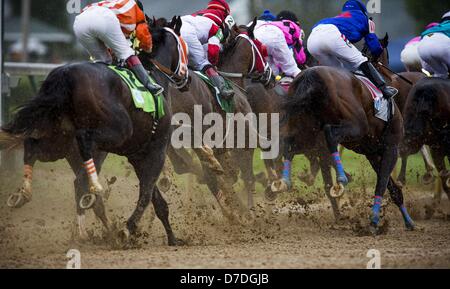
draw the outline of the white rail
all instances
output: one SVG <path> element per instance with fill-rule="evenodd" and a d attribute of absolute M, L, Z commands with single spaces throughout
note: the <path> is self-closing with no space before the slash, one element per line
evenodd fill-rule
<path fill-rule="evenodd" d="M 49 74 L 52 70 L 64 64 L 58 64 L 36 63 L 31 63 L 9 62 L 5 62 L 4 66 L 5 72 L 11 76 L 45 76 Z"/>

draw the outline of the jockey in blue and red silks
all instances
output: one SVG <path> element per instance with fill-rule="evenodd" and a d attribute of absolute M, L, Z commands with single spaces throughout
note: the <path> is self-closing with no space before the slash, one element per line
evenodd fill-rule
<path fill-rule="evenodd" d="M 375 23 L 369 18 L 365 4 L 357 0 L 351 0 L 346 2 L 342 9 L 343 13 L 336 17 L 322 20 L 315 25 L 309 38 L 307 46 L 309 51 L 319 62 L 322 65 L 338 67 L 345 67 L 353 71 L 360 69 L 383 93 L 384 98 L 389 99 L 395 96 L 398 92 L 398 90 L 387 85 L 383 77 L 368 60 L 353 44 L 359 42 L 363 37 L 371 53 L 375 57 L 381 56 L 384 47 L 382 47 L 375 32 Z"/>
<path fill-rule="evenodd" d="M 231 89 L 227 88 L 223 77 L 218 74 L 216 67 L 219 61 L 219 56 L 222 44 L 226 39 L 232 26 L 235 24 L 230 14 L 230 9 L 228 3 L 224 0 L 211 0 L 208 4 L 207 9 L 199 11 L 191 15 L 181 16 L 182 22 L 181 35 L 185 41 L 189 48 L 189 65 L 195 70 L 201 71 L 205 73 L 219 90 L 222 97 L 226 99 L 232 98 L 235 92 Z M 207 45 L 206 52 L 204 46 Z"/>

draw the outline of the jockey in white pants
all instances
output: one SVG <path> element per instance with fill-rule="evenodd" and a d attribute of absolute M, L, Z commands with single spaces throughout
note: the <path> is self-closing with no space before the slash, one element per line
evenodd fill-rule
<path fill-rule="evenodd" d="M 158 94 L 162 92 L 163 88 L 156 84 L 152 84 L 145 69 L 131 47 L 131 42 L 127 39 L 133 32 L 140 42 L 140 49 L 150 53 L 152 49 L 152 37 L 149 30 L 141 1 L 135 0 L 116 0 L 114 1 L 103 1 L 89 5 L 83 9 L 82 13 L 76 17 L 73 28 L 76 36 L 78 40 L 89 53 L 94 61 L 100 61 L 108 64 L 112 63 L 112 57 L 108 49 L 109 48 L 119 60 L 121 64 L 126 64 L 128 68 L 132 71 L 143 85 L 153 94 Z"/>
<path fill-rule="evenodd" d="M 222 97 L 229 99 L 233 97 L 234 91 L 226 87 L 225 80 L 218 73 L 216 67 L 219 61 L 219 55 L 222 47 L 221 44 L 228 36 L 231 26 L 235 25 L 234 21 L 230 15 L 230 9 L 228 3 L 224 0 L 213 0 L 208 3 L 207 9 L 196 12 L 192 15 L 188 15 L 181 17 L 182 21 L 181 34 L 189 49 L 189 66 L 195 70 L 204 72 L 210 78 L 213 83 L 219 90 Z M 205 52 L 204 44 L 207 47 Z"/>
<path fill-rule="evenodd" d="M 411 71 L 420 72 L 422 71 L 422 61 L 419 55 L 418 48 L 421 38 L 422 37 L 418 36 L 410 40 L 405 46 L 401 53 L 401 61 L 404 65 L 407 71 Z M 427 30 L 435 26 L 439 25 L 439 23 L 432 23 L 426 26 L 426 30 Z"/>
<path fill-rule="evenodd" d="M 256 39 L 266 46 L 268 55 L 268 62 L 272 69 L 275 75 L 283 74 L 291 80 L 297 76 L 301 71 L 298 66 L 299 64 L 303 64 L 306 60 L 301 38 L 302 34 L 302 30 L 296 22 L 285 17 L 280 21 L 278 17 L 275 21 L 264 21 L 258 20 L 257 24 L 254 30 L 254 34 Z"/>
<path fill-rule="evenodd" d="M 353 44 L 359 42 L 363 37 L 371 53 L 375 57 L 379 57 L 383 51 L 383 49 L 375 33 L 375 24 L 369 19 L 366 7 L 362 2 L 355 0 L 351 0 L 346 2 L 343 8 L 343 13 L 336 17 L 322 20 L 314 27 L 308 41 L 307 47 L 312 56 L 316 58 L 321 65 L 337 67 L 344 67 L 350 70 L 355 71 L 359 69 L 380 89 L 383 94 L 384 98 L 389 99 L 398 94 L 398 90 L 387 85 L 383 77 L 368 60 Z"/>
<path fill-rule="evenodd" d="M 419 54 L 422 60 L 423 68 L 432 73 L 435 77 L 448 78 L 450 69 L 450 11 L 443 16 L 440 24 L 425 31 L 422 35 L 422 39 L 418 47 Z"/>

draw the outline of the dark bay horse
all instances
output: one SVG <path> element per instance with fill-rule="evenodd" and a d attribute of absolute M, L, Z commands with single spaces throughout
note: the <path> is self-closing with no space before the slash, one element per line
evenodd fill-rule
<path fill-rule="evenodd" d="M 236 39 L 233 49 L 223 56 L 223 62 L 219 70 L 226 76 L 230 77 L 239 85 L 245 87 L 247 94 L 247 98 L 255 114 L 268 114 L 269 123 L 274 113 L 281 120 L 286 117 L 283 108 L 288 96 L 278 94 L 272 85 L 267 80 L 264 76 L 269 74 L 264 71 L 259 71 L 260 75 L 256 75 L 258 72 L 252 71 L 257 60 L 258 54 L 254 51 L 258 48 L 253 44 L 254 36 L 253 32 L 256 22 L 254 21 L 249 27 L 241 26 L 241 31 L 245 32 L 248 37 L 241 37 Z M 317 165 L 317 172 L 321 167 L 325 183 L 325 190 L 331 202 L 337 219 L 339 216 L 338 206 L 335 199 L 328 194 L 333 185 L 330 169 L 332 167 L 332 163 L 328 157 L 323 153 L 327 150 L 325 143 L 325 138 L 322 133 L 322 141 L 318 143 L 309 142 L 310 138 L 302 133 L 302 126 L 298 126 L 298 138 L 295 142 L 296 145 L 291 147 L 291 152 L 293 155 L 300 154 L 305 154 L 313 166 Z M 272 182 L 278 180 L 279 176 L 278 172 L 283 168 L 283 163 L 280 157 L 269 160 L 264 160 L 268 177 L 268 182 L 262 184 L 267 186 L 266 191 L 266 196 L 269 201 L 273 201 L 278 193 L 286 191 L 290 185 L 281 188 L 272 186 Z M 240 164 L 241 170 L 253 174 L 253 162 L 243 164 L 241 160 Z M 253 203 L 251 190 L 248 194 L 249 203 Z M 287 129 L 287 126 L 281 125 L 280 130 Z M 272 138 L 270 129 L 267 137 Z M 290 162 L 284 165 L 290 166 Z M 290 172 L 289 174 L 289 184 L 290 182 Z"/>
<path fill-rule="evenodd" d="M 84 63 L 64 65 L 51 72 L 44 82 L 37 96 L 20 108 L 12 122 L 3 127 L 2 138 L 10 136 L 23 141 L 25 152 L 24 160 L 25 168 L 24 184 L 19 193 L 12 195 L 8 202 L 11 207 L 20 207 L 31 200 L 31 188 L 32 170 L 36 161 L 51 162 L 65 158 L 69 163 L 76 176 L 75 187 L 79 232 L 82 239 L 87 237 L 84 214 L 89 205 L 83 202 L 91 202 L 96 215 L 108 230 L 112 229 L 105 212 L 103 201 L 103 190 L 97 176 L 108 153 L 114 153 L 126 157 L 134 168 L 139 180 L 139 197 L 136 208 L 119 235 L 125 239 L 136 234 L 138 222 L 151 201 L 154 205 L 156 214 L 163 224 L 167 234 L 169 245 L 176 245 L 181 243 L 175 236 L 169 222 L 169 208 L 155 184 L 163 166 L 171 130 L 171 110 L 168 104 L 168 95 L 166 94 L 162 104 L 165 114 L 158 118 L 135 107 L 128 87 L 124 81 L 104 64 Z M 154 49 L 151 55 L 145 54 L 140 56 L 141 60 L 148 65 L 150 58 L 165 67 L 174 69 L 179 62 L 179 32 L 181 23 L 179 19 L 173 24 L 172 31 L 153 23 L 150 28 L 154 39 Z M 153 77 L 168 90 L 169 80 L 157 69 L 151 69 Z"/>
<path fill-rule="evenodd" d="M 246 159 L 251 158 L 251 154 L 247 152 L 248 150 L 236 148 L 236 143 L 233 144 L 233 148 L 227 148 L 224 143 L 216 147 L 209 147 L 201 143 L 200 147 L 195 145 L 195 142 L 202 141 L 204 134 L 213 124 L 201 126 L 199 135 L 195 130 L 195 126 L 192 122 L 189 129 L 193 137 L 192 141 L 189 145 L 200 160 L 202 165 L 200 170 L 192 165 L 193 161 L 190 155 L 186 153 L 185 147 L 175 149 L 169 146 L 168 155 L 177 174 L 193 173 L 197 175 L 199 180 L 205 183 L 210 191 L 216 199 L 225 216 L 235 223 L 248 220 L 248 211 L 234 192 L 233 185 L 237 179 L 235 169 L 231 161 L 231 155 L 240 152 L 242 159 Z M 226 113 L 220 106 L 215 95 L 207 84 L 193 71 L 189 70 L 190 79 L 188 91 L 182 91 L 170 86 L 168 91 L 171 97 L 171 106 L 174 116 L 183 114 L 191 120 L 195 120 L 198 117 L 204 117 L 213 113 L 220 116 L 223 121 L 224 137 L 228 134 L 231 127 L 227 120 Z M 252 111 L 244 93 L 236 86 L 233 87 L 235 93 L 234 98 L 233 114 L 241 114 L 246 115 Z M 235 141 L 237 137 L 237 126 L 235 126 L 234 131 Z M 181 126 L 177 123 L 172 123 L 175 129 Z M 196 107 L 202 109 L 197 114 Z"/>
<path fill-rule="evenodd" d="M 426 78 L 421 80 L 414 86 L 409 95 L 404 108 L 405 130 L 405 146 L 408 154 L 417 153 L 420 148 L 424 145 L 430 145 L 431 153 L 443 185 L 444 190 L 450 200 L 450 172 L 446 169 L 445 160 L 445 156 L 450 161 L 450 80 L 435 78 Z"/>
<path fill-rule="evenodd" d="M 404 205 L 403 194 L 401 189 L 390 176 L 395 166 L 398 155 L 398 149 L 403 137 L 403 119 L 397 107 L 393 101 L 393 108 L 396 112 L 387 123 L 375 117 L 373 99 L 367 87 L 350 72 L 340 69 L 329 67 L 315 67 L 303 71 L 294 81 L 290 89 L 290 96 L 285 107 L 288 113 L 290 126 L 296 132 L 295 128 L 302 126 L 302 130 L 309 132 L 310 137 L 324 131 L 329 152 L 334 162 L 337 173 L 337 182 L 345 186 L 347 181 L 338 150 L 339 144 L 358 153 L 366 156 L 377 175 L 377 182 L 375 190 L 375 200 L 370 220 L 370 229 L 375 234 L 379 232 L 380 212 L 382 199 L 386 190 L 390 191 L 392 200 L 400 209 L 407 229 L 413 230 L 415 226 Z M 290 131 L 286 139 L 295 137 Z M 312 137 L 309 141 L 316 144 L 316 139 Z M 284 157 L 291 157 L 288 153 Z"/>

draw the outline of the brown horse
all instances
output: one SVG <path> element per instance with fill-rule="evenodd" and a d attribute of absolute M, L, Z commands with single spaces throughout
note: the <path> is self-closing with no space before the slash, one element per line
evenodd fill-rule
<path fill-rule="evenodd" d="M 163 99 L 164 115 L 153 115 L 136 108 L 127 85 L 120 77 L 105 65 L 100 63 L 80 63 L 66 65 L 52 71 L 44 82 L 37 96 L 20 108 L 12 122 L 4 126 L 2 136 L 7 137 L 4 133 L 23 141 L 25 152 L 25 180 L 20 192 L 11 196 L 8 203 L 11 207 L 20 207 L 31 200 L 31 190 L 32 170 L 36 161 L 52 162 L 64 158 L 68 161 L 76 176 L 75 187 L 79 232 L 82 239 L 87 237 L 84 218 L 85 209 L 93 205 L 94 212 L 108 230 L 113 229 L 105 213 L 103 190 L 97 176 L 108 152 L 127 157 L 138 177 L 140 188 L 137 206 L 119 236 L 126 238 L 137 233 L 137 225 L 150 201 L 154 204 L 156 214 L 163 224 L 167 234 L 169 245 L 176 245 L 181 243 L 174 235 L 169 222 L 169 209 L 155 183 L 163 167 L 167 147 L 171 131 L 170 122 L 172 115 L 167 99 Z M 177 19 L 170 30 L 153 23 L 150 27 L 154 38 L 154 49 L 151 55 L 145 54 L 139 56 L 144 63 L 149 63 L 151 58 L 164 67 L 175 68 L 179 62 L 180 51 L 177 44 L 181 21 Z M 159 69 L 153 69 L 151 75 L 168 90 L 169 81 Z"/>
<path fill-rule="evenodd" d="M 276 90 L 267 80 L 265 76 L 271 74 L 266 71 L 261 71 L 257 72 L 253 71 L 258 55 L 254 41 L 253 30 L 256 24 L 255 20 L 249 27 L 242 26 L 241 31 L 245 33 L 249 37 L 243 37 L 237 38 L 233 44 L 234 48 L 224 55 L 222 64 L 219 69 L 224 75 L 230 77 L 239 85 L 245 87 L 247 94 L 247 98 L 251 106 L 254 113 L 259 114 L 263 113 L 268 114 L 269 123 L 274 114 L 278 115 L 279 119 L 285 118 L 283 106 L 286 101 L 286 95 L 278 94 Z M 300 125 L 295 144 L 297 145 L 291 147 L 293 154 L 305 154 L 317 171 L 321 168 L 325 183 L 325 190 L 331 201 L 336 218 L 340 218 L 337 203 L 335 199 L 328 194 L 333 184 L 330 169 L 332 165 L 331 160 L 322 153 L 327 150 L 324 137 L 322 133 L 322 141 L 318 144 L 308 142 L 308 137 L 302 134 L 302 129 Z M 281 158 L 276 158 L 269 160 L 264 160 L 269 180 L 262 185 L 268 185 L 266 189 L 266 196 L 269 201 L 273 201 L 277 194 L 287 190 L 290 185 L 290 172 L 289 175 L 289 184 L 283 188 L 272 186 L 272 182 L 278 179 L 278 172 L 282 169 L 283 165 Z M 244 163 L 240 162 L 240 166 L 243 173 L 245 172 L 253 174 L 253 163 Z M 248 191 L 248 197 L 249 203 L 253 203 L 252 196 L 252 191 Z M 267 137 L 272 138 L 270 129 Z M 280 128 L 286 130 L 286 126 Z"/>
<path fill-rule="evenodd" d="M 324 131 L 329 151 L 334 161 L 337 173 L 337 182 L 345 186 L 347 182 L 338 150 L 339 144 L 360 154 L 364 154 L 377 174 L 377 182 L 375 192 L 375 200 L 370 221 L 370 228 L 373 233 L 378 233 L 381 204 L 385 191 L 389 189 L 392 199 L 401 211 L 407 228 L 412 230 L 415 226 L 404 205 L 402 190 L 398 187 L 390 176 L 395 166 L 398 154 L 398 148 L 403 137 L 403 120 L 394 101 L 390 110 L 398 111 L 386 122 L 375 117 L 373 99 L 367 87 L 351 73 L 347 71 L 330 67 L 315 67 L 303 71 L 295 80 L 290 89 L 290 96 L 285 107 L 289 117 L 289 126 L 293 129 L 284 138 L 288 140 L 294 138 L 299 127 L 310 136 L 309 142 L 316 143 L 319 133 Z M 285 159 L 292 157 L 285 148 Z"/>
<path fill-rule="evenodd" d="M 445 165 L 445 156 L 450 160 L 450 81 L 437 78 L 427 78 L 419 81 L 411 91 L 406 102 L 404 111 L 405 125 L 405 146 L 409 154 L 416 153 L 424 145 L 430 145 L 431 153 L 443 185 L 444 190 L 450 199 L 450 174 Z"/>
<path fill-rule="evenodd" d="M 205 133 L 213 124 L 207 125 L 203 125 L 199 131 L 195 130 L 194 124 L 189 124 L 183 123 L 184 126 L 192 126 L 188 129 L 193 137 L 188 146 L 193 148 L 193 150 L 201 162 L 202 168 L 200 169 L 193 166 L 193 161 L 190 154 L 186 153 L 185 147 L 177 148 L 169 147 L 168 155 L 174 167 L 175 173 L 181 174 L 190 173 L 196 174 L 201 182 L 204 182 L 219 204 L 225 216 L 232 221 L 245 221 L 248 217 L 248 211 L 234 192 L 232 186 L 237 180 L 236 172 L 232 162 L 234 154 L 239 154 L 243 162 L 247 162 L 252 156 L 252 150 L 244 149 L 236 149 L 236 141 L 232 148 L 226 148 L 224 143 L 217 147 L 210 148 L 201 142 Z M 224 137 L 231 127 L 226 117 L 226 112 L 222 109 L 210 87 L 197 75 L 195 71 L 189 70 L 190 77 L 189 90 L 185 91 L 170 87 L 168 91 L 171 97 L 171 108 L 175 116 L 184 114 L 188 119 L 193 120 L 198 117 L 204 117 L 213 113 L 220 116 L 223 121 Z M 241 114 L 246 115 L 252 111 L 244 93 L 238 86 L 234 86 L 233 114 Z M 237 125 L 234 129 L 235 142 L 237 137 Z M 176 129 L 181 126 L 177 123 L 172 123 Z M 201 146 L 193 145 L 199 141 L 203 144 Z M 236 37 L 234 29 L 231 38 Z M 195 112 L 196 107 L 201 109 L 201 111 Z"/>
<path fill-rule="evenodd" d="M 379 61 L 374 64 L 383 75 L 391 86 L 397 88 L 399 92 L 395 99 L 397 104 L 401 111 L 402 115 L 405 113 L 405 109 L 406 101 L 411 90 L 418 81 L 426 77 L 424 73 L 415 70 L 396 74 L 391 71 L 384 63 L 389 63 L 389 54 L 386 53 L 382 55 Z M 422 179 L 425 184 L 428 184 L 432 182 L 434 178 L 433 174 L 434 166 L 430 159 L 426 147 L 422 147 L 420 151 L 421 151 L 424 161 L 426 172 L 423 176 Z M 401 169 L 399 174 L 397 180 L 402 185 L 406 184 L 406 173 L 408 154 L 409 149 L 405 147 L 405 143 L 402 143 L 399 150 L 402 162 L 401 163 Z M 389 39 L 387 37 L 381 40 L 384 47 L 388 46 Z"/>

